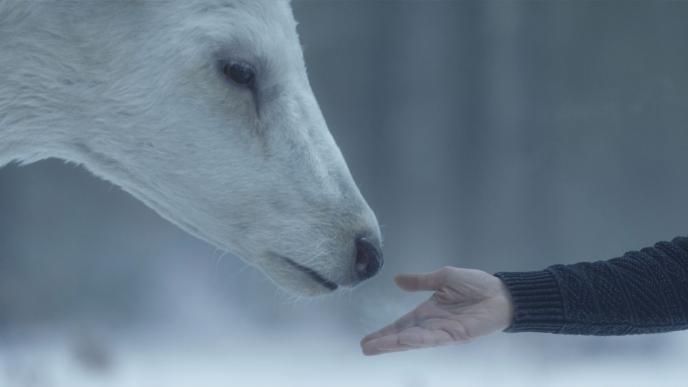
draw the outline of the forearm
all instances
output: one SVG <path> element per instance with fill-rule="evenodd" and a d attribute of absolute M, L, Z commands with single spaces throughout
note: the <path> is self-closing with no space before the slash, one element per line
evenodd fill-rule
<path fill-rule="evenodd" d="M 515 273 L 497 273 L 511 293 L 514 308 L 513 321 L 507 332 L 545 332 L 566 334 L 617 335 L 651 333 L 688 329 L 688 238 L 677 238 L 670 242 L 662 242 L 638 252 L 630 252 L 621 257 L 607 261 L 552 266 L 542 271 Z"/>

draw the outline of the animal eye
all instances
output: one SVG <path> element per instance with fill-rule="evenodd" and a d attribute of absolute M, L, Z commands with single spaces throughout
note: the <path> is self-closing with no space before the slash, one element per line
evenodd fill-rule
<path fill-rule="evenodd" d="M 223 66 L 223 72 L 226 77 L 234 82 L 239 85 L 247 87 L 253 87 L 255 80 L 256 76 L 254 68 L 250 65 L 246 63 L 240 62 L 234 62 L 232 63 L 225 63 Z"/>

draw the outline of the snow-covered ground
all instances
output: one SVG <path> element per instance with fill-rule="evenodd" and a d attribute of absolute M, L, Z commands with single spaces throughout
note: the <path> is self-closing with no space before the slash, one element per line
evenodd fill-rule
<path fill-rule="evenodd" d="M 358 341 L 365 334 L 391 321 L 425 298 L 427 294 L 389 294 L 366 290 L 317 301 L 292 301 L 276 292 L 274 296 L 257 294 L 260 289 L 269 285 L 258 273 L 239 271 L 230 277 L 238 281 L 243 293 L 219 291 L 211 286 L 202 286 L 191 268 L 151 288 L 147 305 L 150 317 L 135 316 L 126 324 L 112 322 L 104 328 L 102 318 L 88 323 L 81 318 L 69 322 L 26 325 L 13 329 L 2 329 L 0 336 L 0 387 L 300 387 L 489 387 L 512 386 L 539 387 L 688 386 L 688 332 L 616 338 L 582 337 L 539 334 L 499 334 L 477 340 L 467 345 L 368 357 L 361 355 Z"/>
<path fill-rule="evenodd" d="M 143 329 L 137 334 L 111 333 L 87 336 L 64 333 L 51 335 L 36 333 L 4 340 L 0 352 L 0 387 L 78 387 L 82 386 L 125 387 L 225 387 L 229 386 L 360 387 L 529 386 L 688 386 L 688 373 L 685 366 L 688 355 L 688 334 L 680 333 L 652 337 L 600 338 L 562 337 L 536 334 L 496 335 L 464 346 L 402 353 L 370 358 L 360 354 L 356 337 L 334 332 L 292 329 L 287 332 L 247 333 L 241 329 L 220 335 L 215 332 Z"/>
<path fill-rule="evenodd" d="M 176 270 L 171 263 L 165 266 L 166 272 L 148 286 L 145 294 L 133 293 L 147 312 L 130 316 L 130 320 L 107 319 L 98 312 L 93 322 L 81 316 L 59 322 L 13 324 L 0 330 L 0 387 L 372 387 L 495 387 L 506 386 L 543 387 L 635 387 L 688 387 L 688 332 L 616 338 L 582 337 L 539 334 L 498 334 L 461 346 L 367 357 L 360 353 L 359 341 L 362 336 L 393 320 L 426 298 L 428 294 L 403 294 L 394 289 L 375 290 L 371 287 L 318 300 L 293 300 L 280 293 L 257 272 L 239 268 L 239 263 L 226 262 L 229 270 L 215 276 L 197 274 L 203 266 L 189 260 L 189 265 Z M 217 284 L 231 286 L 225 290 Z"/>
<path fill-rule="evenodd" d="M 240 263 L 228 260 L 221 264 L 203 265 L 189 259 L 187 264 L 176 268 L 171 259 L 149 282 L 145 292 L 127 294 L 127 300 L 139 300 L 145 313 L 140 310 L 125 319 L 107 319 L 99 309 L 92 321 L 82 315 L 48 322 L 41 326 L 36 323 L 16 323 L 0 329 L 0 387 L 389 387 L 495 387 L 506 386 L 541 387 L 688 387 L 688 332 L 617 338 L 581 337 L 538 334 L 498 334 L 461 346 L 368 357 L 362 356 L 359 346 L 360 338 L 406 312 L 426 298 L 429 294 L 404 294 L 391 287 L 366 287 L 317 300 L 294 300 L 280 293 L 257 271 L 243 269 Z"/>

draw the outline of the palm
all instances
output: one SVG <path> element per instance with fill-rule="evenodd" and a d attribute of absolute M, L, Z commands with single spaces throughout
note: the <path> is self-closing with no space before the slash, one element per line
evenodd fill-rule
<path fill-rule="evenodd" d="M 400 276 L 395 280 L 399 286 L 408 291 L 427 290 L 436 291 L 429 299 L 392 324 L 364 338 L 362 342 L 363 352 L 369 355 L 418 348 L 465 342 L 477 337 L 505 328 L 510 322 L 510 302 L 501 281 L 492 275 L 480 271 L 452 268 L 446 268 L 434 273 L 423 275 Z"/>

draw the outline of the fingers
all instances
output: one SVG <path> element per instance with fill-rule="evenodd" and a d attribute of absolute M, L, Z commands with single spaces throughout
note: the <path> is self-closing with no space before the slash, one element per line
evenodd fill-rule
<path fill-rule="evenodd" d="M 368 356 L 372 356 L 377 355 L 388 352 L 404 350 L 399 341 L 398 334 L 391 334 L 389 335 L 380 337 L 370 340 L 366 341 L 364 340 L 361 344 L 362 351 L 364 355 Z"/>
<path fill-rule="evenodd" d="M 404 290 L 409 291 L 434 291 L 439 289 L 445 285 L 448 276 L 452 268 L 444 268 L 434 272 L 425 274 L 403 274 L 395 277 L 395 283 Z"/>
<path fill-rule="evenodd" d="M 362 339 L 362 343 L 378 338 L 396 333 L 398 333 L 411 326 L 415 323 L 416 317 L 415 319 L 416 310 L 414 310 L 401 317 L 391 324 L 381 329 L 366 336 Z"/>
<path fill-rule="evenodd" d="M 447 344 L 453 341 L 452 337 L 446 332 L 441 330 L 430 330 L 418 327 L 412 327 L 397 333 L 395 333 L 368 341 L 362 343 L 362 350 L 365 355 L 370 356 L 386 353 L 404 351 L 414 349 L 433 347 Z"/>
<path fill-rule="evenodd" d="M 425 302 L 409 313 L 399 319 L 394 323 L 364 337 L 360 343 L 364 354 L 371 355 L 441 345 L 451 342 L 462 341 L 451 335 L 451 331 L 443 326 L 419 327 L 420 322 L 438 314 L 437 307 L 431 300 Z M 446 267 L 431 273 L 423 274 L 407 274 L 395 276 L 395 283 L 402 289 L 408 291 L 437 291 L 447 285 L 453 277 L 455 282 L 462 269 Z"/>

